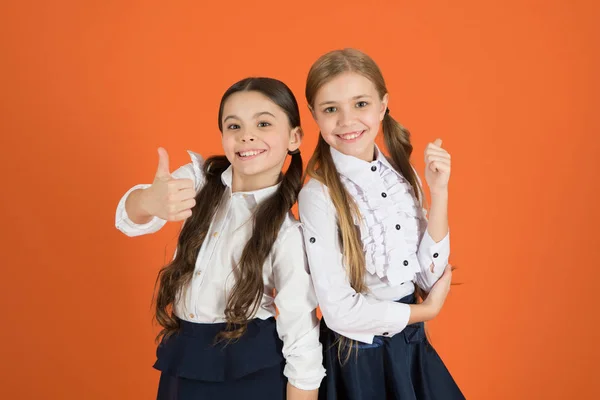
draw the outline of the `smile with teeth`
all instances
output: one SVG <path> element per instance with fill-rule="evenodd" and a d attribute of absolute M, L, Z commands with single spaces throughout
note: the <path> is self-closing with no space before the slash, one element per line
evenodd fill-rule
<path fill-rule="evenodd" d="M 338 137 L 339 137 L 344 140 L 352 140 L 357 138 L 363 134 L 364 132 L 364 130 L 360 131 L 356 131 L 338 135 Z"/>
<path fill-rule="evenodd" d="M 241 158 L 251 158 L 261 154 L 265 152 L 267 150 L 246 150 L 235 153 Z"/>

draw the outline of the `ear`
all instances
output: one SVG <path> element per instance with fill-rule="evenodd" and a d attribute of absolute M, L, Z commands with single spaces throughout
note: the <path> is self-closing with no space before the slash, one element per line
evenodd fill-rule
<path fill-rule="evenodd" d="M 301 128 L 302 127 L 295 127 L 290 133 L 290 138 L 288 146 L 288 151 L 293 151 L 299 148 L 301 144 L 303 136 L 303 132 Z"/>
<path fill-rule="evenodd" d="M 381 101 L 380 120 L 381 121 L 382 121 L 385 115 L 385 113 L 388 107 L 389 96 L 387 92 L 383 97 Z"/>
<path fill-rule="evenodd" d="M 307 106 L 309 110 L 310 111 L 313 118 L 314 119 L 316 119 L 315 112 L 313 108 L 309 103 Z"/>

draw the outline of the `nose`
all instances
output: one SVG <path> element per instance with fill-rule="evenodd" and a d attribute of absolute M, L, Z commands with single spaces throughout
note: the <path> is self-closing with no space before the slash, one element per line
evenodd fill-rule
<path fill-rule="evenodd" d="M 252 130 L 244 129 L 241 133 L 239 137 L 242 142 L 244 143 L 253 142 L 255 139 L 255 135 L 250 131 Z"/>
<path fill-rule="evenodd" d="M 338 118 L 337 122 L 338 126 L 343 127 L 351 125 L 353 121 L 354 117 L 352 110 L 350 110 L 340 109 L 338 113 Z"/>

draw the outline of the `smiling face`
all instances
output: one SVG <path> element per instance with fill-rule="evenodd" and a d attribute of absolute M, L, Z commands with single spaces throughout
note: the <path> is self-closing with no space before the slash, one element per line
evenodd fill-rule
<path fill-rule="evenodd" d="M 316 93 L 312 106 L 312 113 L 324 139 L 329 145 L 342 153 L 368 161 L 373 161 L 375 138 L 386 111 L 388 98 L 387 94 L 381 97 L 373 83 L 363 75 L 352 72 L 346 72 L 336 76 L 321 86 Z"/>
<path fill-rule="evenodd" d="M 279 177 L 288 152 L 298 148 L 301 141 L 301 132 L 299 127 L 292 127 L 285 111 L 262 93 L 250 90 L 237 92 L 230 95 L 223 104 L 221 121 L 222 129 L 222 145 L 226 156 L 233 166 L 234 184 L 234 190 L 241 190 L 245 191 L 254 190 L 274 185 Z"/>

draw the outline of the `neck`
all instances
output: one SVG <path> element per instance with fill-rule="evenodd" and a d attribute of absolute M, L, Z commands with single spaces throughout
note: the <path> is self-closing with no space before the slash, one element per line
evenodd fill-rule
<path fill-rule="evenodd" d="M 245 175 L 237 173 L 235 169 L 233 170 L 232 181 L 232 192 L 249 192 L 258 190 L 273 186 L 277 184 L 279 180 L 281 172 L 281 168 L 273 168 L 273 169 L 265 171 L 261 173 L 252 175 Z"/>
<path fill-rule="evenodd" d="M 375 160 L 376 159 L 375 144 L 373 143 L 368 146 L 367 146 L 365 150 L 360 153 L 354 154 L 347 154 L 359 159 L 360 159 L 366 162 L 371 162 Z"/>

